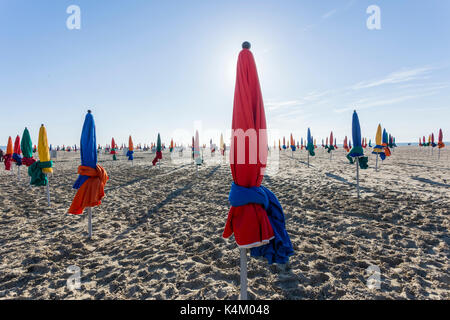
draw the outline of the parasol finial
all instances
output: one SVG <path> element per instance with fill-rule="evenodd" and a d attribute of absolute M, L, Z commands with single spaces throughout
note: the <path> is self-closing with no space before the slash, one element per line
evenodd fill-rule
<path fill-rule="evenodd" d="M 245 41 L 244 43 L 243 41 L 242 48 L 245 49 L 249 49 L 251 48 L 251 44 L 247 41 Z"/>
<path fill-rule="evenodd" d="M 45 126 L 43 125 L 45 124 L 41 124 L 41 127 Z"/>
<path fill-rule="evenodd" d="M 91 110 L 87 110 L 87 111 L 90 115 L 91 111 Z"/>

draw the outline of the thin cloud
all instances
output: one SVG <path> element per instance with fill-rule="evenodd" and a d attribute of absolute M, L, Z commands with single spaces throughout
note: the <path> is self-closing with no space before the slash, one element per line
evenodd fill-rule
<path fill-rule="evenodd" d="M 343 12 L 347 11 L 350 7 L 352 7 L 356 0 L 350 0 L 345 6 L 340 9 L 336 8 L 329 11 L 323 14 L 317 23 L 313 23 L 308 25 L 303 28 L 303 32 L 313 28 L 318 25 L 325 20 L 330 18 L 340 11 Z"/>
<path fill-rule="evenodd" d="M 327 19 L 333 15 L 337 12 L 337 9 L 334 9 L 328 12 L 323 15 L 322 14 L 322 19 Z"/>
<path fill-rule="evenodd" d="M 375 100 L 371 102 L 363 104 L 353 103 L 350 104 L 353 106 L 339 109 L 334 109 L 334 112 L 339 113 L 350 111 L 355 109 L 355 105 L 358 110 L 389 105 L 390 105 L 402 102 L 419 98 L 432 95 L 436 93 L 437 92 L 427 92 L 429 93 L 425 93 L 414 95 L 408 95 L 400 97 L 394 97 L 389 99 L 379 100 Z"/>
<path fill-rule="evenodd" d="M 278 109 L 286 107 L 298 106 L 303 104 L 305 103 L 300 100 L 293 100 L 289 101 L 271 102 L 269 102 L 265 103 L 265 105 L 268 109 L 270 111 L 278 110 Z"/>
<path fill-rule="evenodd" d="M 350 111 L 356 108 L 361 109 L 366 109 L 399 104 L 404 102 L 438 94 L 444 90 L 450 88 L 450 82 L 432 82 L 427 80 L 433 77 L 433 72 L 442 68 L 427 66 L 422 67 L 403 69 L 389 73 L 384 77 L 375 80 L 359 82 L 355 84 L 341 88 L 318 91 L 312 91 L 297 99 L 292 99 L 284 101 L 272 101 L 266 104 L 269 110 L 276 119 L 282 119 L 288 121 L 296 118 L 296 116 L 305 117 L 305 112 L 316 113 L 332 110 L 336 113 L 340 113 Z M 378 90 L 380 87 L 382 91 Z"/>
<path fill-rule="evenodd" d="M 321 103 L 326 100 L 321 100 L 321 98 L 326 96 L 333 92 L 332 90 L 321 91 L 323 92 L 313 91 L 308 93 L 304 96 L 300 98 L 295 100 L 279 101 L 269 101 L 265 103 L 265 105 L 269 111 L 275 111 L 286 108 L 292 109 L 296 107 L 302 106 L 313 102 Z"/>
<path fill-rule="evenodd" d="M 317 23 L 313 23 L 308 25 L 303 28 L 303 31 L 306 31 L 313 28 L 326 20 L 333 16 L 339 11 L 338 8 L 335 8 L 323 14 Z M 343 9 L 343 11 L 346 11 L 349 7 L 353 5 L 354 1 L 355 0 L 351 0 Z"/>
<path fill-rule="evenodd" d="M 428 74 L 435 68 L 429 67 L 421 67 L 419 68 L 411 69 L 407 70 L 403 70 L 391 73 L 385 77 L 381 79 L 363 82 L 358 83 L 350 88 L 354 89 L 352 90 L 357 90 L 371 88 L 383 85 L 392 84 L 397 84 L 411 81 L 416 80 L 423 80 L 429 78 Z"/>

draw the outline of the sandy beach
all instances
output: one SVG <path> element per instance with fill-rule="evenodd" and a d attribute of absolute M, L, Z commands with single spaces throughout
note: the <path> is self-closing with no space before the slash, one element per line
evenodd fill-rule
<path fill-rule="evenodd" d="M 160 168 L 150 165 L 154 155 L 149 152 L 136 152 L 133 166 L 122 154 L 114 162 L 109 155 L 101 154 L 99 162 L 107 171 L 110 178 L 105 189 L 106 195 L 101 206 L 93 209 L 93 239 L 87 239 L 87 215 L 75 216 L 66 214 L 75 192 L 72 188 L 79 163 L 79 153 L 59 152 L 50 181 L 51 207 L 47 207 L 45 187 L 28 187 L 25 167 L 21 168 L 21 181 L 17 180 L 17 171 L 7 172 L 1 163 L 0 178 L 0 299 L 237 299 L 239 295 L 239 251 L 233 239 L 223 240 L 222 234 L 229 208 L 228 194 L 232 180 L 229 165 L 224 161 L 211 161 L 207 157 L 197 173 L 192 162 L 181 164 L 170 160 L 169 152 L 165 150 Z M 279 172 L 266 175 L 263 183 L 278 196 L 286 216 L 286 224 L 295 252 L 287 265 L 268 265 L 265 260 L 249 258 L 248 269 L 249 299 L 450 299 L 449 229 L 450 201 L 450 150 L 443 148 L 439 162 L 436 147 L 431 157 L 430 148 L 397 147 L 375 172 L 375 156 L 370 154 L 369 169 L 360 171 L 361 200 L 356 198 L 355 166 L 348 163 L 342 148 L 337 149 L 330 161 L 328 153 L 319 148 L 308 169 L 305 151 L 280 151 Z M 70 276 L 69 266 L 79 266 L 81 274 L 81 289 L 72 291 L 66 285 Z M 369 266 L 377 266 L 380 271 L 380 289 L 368 288 Z"/>

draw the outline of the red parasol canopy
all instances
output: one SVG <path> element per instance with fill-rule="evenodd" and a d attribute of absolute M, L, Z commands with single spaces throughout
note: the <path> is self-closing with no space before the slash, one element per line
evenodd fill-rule
<path fill-rule="evenodd" d="M 110 154 L 115 154 L 117 153 L 115 149 L 116 149 L 116 144 L 114 138 L 112 138 L 111 145 L 111 149 Z"/>
<path fill-rule="evenodd" d="M 233 180 L 236 185 L 248 188 L 261 185 L 267 161 L 267 141 L 266 122 L 262 96 L 256 66 L 253 55 L 249 49 L 249 44 L 244 43 L 243 48 L 238 57 L 232 124 L 232 136 L 230 150 L 230 164 Z M 268 243 L 274 236 L 273 230 L 264 207 L 258 204 L 251 203 L 241 206 L 231 207 L 223 234 L 223 238 L 228 238 L 234 233 L 236 242 L 239 246 L 248 248 L 260 246 Z"/>
<path fill-rule="evenodd" d="M 19 135 L 17 135 L 15 140 L 14 147 L 14 153 L 18 155 L 22 154 L 21 153 L 20 143 L 20 139 Z"/>

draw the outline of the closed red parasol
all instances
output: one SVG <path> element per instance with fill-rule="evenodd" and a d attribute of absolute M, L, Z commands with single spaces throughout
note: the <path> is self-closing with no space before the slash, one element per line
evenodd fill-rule
<path fill-rule="evenodd" d="M 251 255 L 255 257 L 264 256 L 269 263 L 287 263 L 289 256 L 293 254 L 293 248 L 285 228 L 285 219 L 281 205 L 275 195 L 268 189 L 261 185 L 266 167 L 268 147 L 264 106 L 255 62 L 248 42 L 244 42 L 243 49 L 239 54 L 237 66 L 237 75 L 234 100 L 231 143 L 230 148 L 230 166 L 234 182 L 231 187 L 229 198 L 231 205 L 223 235 L 224 239 L 234 234 L 236 242 L 241 250 L 241 299 L 245 300 L 247 296 L 247 257 L 246 248 L 251 248 Z"/>
<path fill-rule="evenodd" d="M 230 165 L 234 183 L 247 188 L 260 186 L 263 178 L 267 157 L 267 143 L 266 122 L 262 96 L 256 66 L 252 52 L 245 46 L 240 53 L 238 59 L 232 123 L 232 137 L 230 151 Z M 231 207 L 223 234 L 224 239 L 230 237 L 234 232 L 236 243 L 241 247 L 250 248 L 266 244 L 273 238 L 274 234 L 265 210 L 261 205 L 252 203 L 237 207 Z"/>

